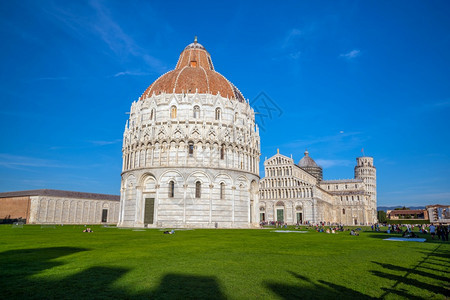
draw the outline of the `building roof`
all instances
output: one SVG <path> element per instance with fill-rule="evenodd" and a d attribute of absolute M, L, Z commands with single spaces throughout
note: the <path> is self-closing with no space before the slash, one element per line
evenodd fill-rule
<path fill-rule="evenodd" d="M 309 156 L 309 152 L 306 150 L 305 149 L 304 156 L 300 161 L 299 160 L 298 166 L 302 168 L 322 168 L 316 164 L 314 160 L 310 157 Z"/>
<path fill-rule="evenodd" d="M 425 210 L 420 209 L 418 210 L 393 210 L 388 213 L 391 215 L 395 215 L 412 214 L 419 214 L 424 213 Z"/>
<path fill-rule="evenodd" d="M 219 94 L 223 97 L 234 99 L 240 102 L 244 102 L 245 98 L 236 86 L 235 86 L 222 75 L 214 70 L 210 54 L 206 51 L 205 47 L 197 42 L 197 38 L 193 43 L 189 44 L 181 53 L 175 69 L 164 74 L 149 86 L 143 94 L 143 98 L 150 97 L 153 93 L 157 94 L 166 93 L 204 93 L 216 95 Z"/>
<path fill-rule="evenodd" d="M 0 198 L 24 197 L 27 196 L 47 196 L 60 197 L 82 199 L 99 200 L 120 201 L 120 196 L 118 195 L 101 194 L 70 191 L 57 190 L 47 189 L 40 189 L 36 190 L 17 191 L 0 193 Z"/>
<path fill-rule="evenodd" d="M 324 180 L 319 183 L 323 184 L 327 184 L 344 183 L 360 183 L 364 181 L 361 179 L 339 179 L 337 180 Z"/>
<path fill-rule="evenodd" d="M 450 207 L 450 205 L 445 205 L 435 204 L 433 205 L 428 205 L 426 206 L 427 210 L 429 208 L 446 208 Z"/>

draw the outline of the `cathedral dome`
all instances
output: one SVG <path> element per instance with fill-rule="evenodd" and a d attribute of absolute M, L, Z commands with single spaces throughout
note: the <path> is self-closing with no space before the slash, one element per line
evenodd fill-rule
<path fill-rule="evenodd" d="M 309 156 L 309 152 L 306 150 L 304 153 L 305 156 L 301 159 L 298 165 L 299 167 L 304 168 L 310 168 L 319 167 L 313 159 Z"/>
<path fill-rule="evenodd" d="M 197 42 L 197 38 L 193 43 L 189 44 L 181 53 L 175 69 L 166 73 L 160 77 L 147 88 L 143 95 L 144 98 L 149 97 L 154 93 L 157 95 L 163 93 L 203 93 L 215 95 L 219 94 L 223 97 L 237 100 L 244 103 L 244 97 L 237 87 L 235 86 L 222 75 L 214 70 L 210 54 L 206 51 L 205 47 Z"/>
<path fill-rule="evenodd" d="M 298 166 L 309 173 L 314 176 L 319 180 L 322 180 L 323 176 L 323 172 L 322 168 L 318 165 L 316 163 L 310 156 L 309 158 L 309 152 L 306 150 L 304 153 L 305 156 L 302 158 L 298 164 Z"/>

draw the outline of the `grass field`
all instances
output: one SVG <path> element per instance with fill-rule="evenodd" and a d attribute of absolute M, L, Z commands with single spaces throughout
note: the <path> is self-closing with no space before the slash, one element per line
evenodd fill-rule
<path fill-rule="evenodd" d="M 62 226 L 46 227 L 26 225 L 21 228 L 14 228 L 10 225 L 1 225 L 0 230 L 0 299 L 106 299 L 110 298 L 123 299 L 139 298 L 164 299 L 299 299 L 396 298 L 419 299 L 444 299 L 449 297 L 450 243 L 430 240 L 424 243 L 383 241 L 391 235 L 385 233 L 361 232 L 360 236 L 351 236 L 346 232 L 335 235 L 310 231 L 306 233 L 275 233 L 272 229 L 238 230 L 192 230 L 178 231 L 173 235 L 166 235 L 155 229 L 135 231 L 128 229 L 93 227 L 94 233 L 82 233 L 84 226 Z"/>

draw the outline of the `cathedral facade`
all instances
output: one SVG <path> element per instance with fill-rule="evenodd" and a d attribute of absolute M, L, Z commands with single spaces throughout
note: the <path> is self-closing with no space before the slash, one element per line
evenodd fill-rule
<path fill-rule="evenodd" d="M 121 208 L 118 225 L 124 227 L 176 227 L 217 228 L 248 228 L 258 224 L 258 203 L 260 140 L 254 112 L 240 91 L 222 75 L 215 71 L 210 55 L 202 45 L 195 41 L 182 51 L 175 69 L 163 75 L 148 87 L 141 97 L 131 105 L 130 116 L 125 127 L 123 138 L 123 163 L 121 187 Z"/>
<path fill-rule="evenodd" d="M 293 159 L 278 153 L 264 162 L 265 172 L 266 177 L 260 181 L 260 199 L 259 208 L 260 222 L 277 222 L 291 224 L 317 224 L 322 222 L 331 224 L 354 225 L 362 225 L 373 224 L 377 222 L 376 189 L 376 169 L 373 164 L 373 158 L 365 156 L 357 158 L 354 170 L 355 178 L 340 180 L 323 180 L 323 171 L 309 155 L 308 151 L 305 151 L 304 156 L 297 165 Z"/>

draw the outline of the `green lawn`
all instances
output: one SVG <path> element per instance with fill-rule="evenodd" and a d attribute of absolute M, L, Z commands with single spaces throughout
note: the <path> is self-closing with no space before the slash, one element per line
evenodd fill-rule
<path fill-rule="evenodd" d="M 424 243 L 383 241 L 391 235 L 385 233 L 361 232 L 360 236 L 351 236 L 346 232 L 335 235 L 310 231 L 306 233 L 277 233 L 270 229 L 240 230 L 194 230 L 178 231 L 173 235 L 166 235 L 158 230 L 147 230 L 135 231 L 128 229 L 93 227 L 94 233 L 82 233 L 84 226 L 58 226 L 47 228 L 26 225 L 21 228 L 14 228 L 10 225 L 0 225 L 0 299 L 50 299 L 54 298 L 73 299 L 141 298 L 192 299 L 206 298 L 217 299 L 314 299 L 373 298 L 444 299 L 449 296 L 450 243 L 430 240 Z"/>

